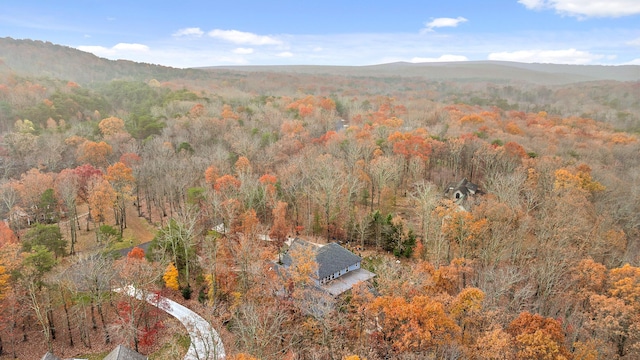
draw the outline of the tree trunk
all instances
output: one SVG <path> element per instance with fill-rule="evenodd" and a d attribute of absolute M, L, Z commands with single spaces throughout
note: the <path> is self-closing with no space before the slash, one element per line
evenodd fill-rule
<path fill-rule="evenodd" d="M 91 214 L 91 209 L 89 205 L 88 207 L 88 211 L 86 225 L 86 230 L 87 232 L 90 231 L 90 222 L 93 221 Z"/>
<path fill-rule="evenodd" d="M 69 337 L 69 345 L 70 347 L 74 347 L 74 345 L 71 327 L 70 324 L 70 320 L 68 308 L 68 307 L 63 295 L 63 308 L 65 312 L 66 317 L 67 329 Z"/>
<path fill-rule="evenodd" d="M 94 305 L 93 300 L 91 303 L 90 310 L 92 326 L 92 329 L 95 330 L 97 329 L 97 325 L 95 317 L 94 309 Z"/>
<path fill-rule="evenodd" d="M 152 201 L 151 197 L 149 193 L 148 187 L 145 186 L 145 202 L 147 214 L 147 219 L 151 224 L 152 220 Z"/>
<path fill-rule="evenodd" d="M 80 314 L 79 325 L 80 338 L 82 342 L 86 347 L 91 348 L 91 344 L 90 333 L 88 329 L 87 323 L 86 312 L 86 308 L 83 304 L 82 307 L 79 313 Z"/>
<path fill-rule="evenodd" d="M 53 340 L 57 339 L 56 338 L 56 332 L 55 325 L 53 321 L 53 312 L 51 308 L 52 307 L 48 307 L 46 314 L 47 319 L 49 327 L 51 338 Z"/>
<path fill-rule="evenodd" d="M 74 255 L 75 253 L 75 244 L 77 241 L 77 233 L 76 222 L 78 221 L 77 216 L 77 209 L 74 204 L 72 208 L 71 210 L 70 208 L 71 214 L 69 221 L 71 236 L 70 255 Z"/>
<path fill-rule="evenodd" d="M 99 315 L 101 320 L 102 325 L 104 334 L 105 336 L 105 344 L 109 344 L 111 342 L 110 339 L 110 335 L 107 328 L 104 315 L 101 304 L 98 304 L 97 306 Z"/>
<path fill-rule="evenodd" d="M 125 228 L 124 219 L 124 210 L 122 206 L 120 206 L 120 208 L 118 211 L 118 221 L 120 238 L 122 238 L 124 229 Z"/>
<path fill-rule="evenodd" d="M 53 352 L 52 351 L 51 326 L 49 321 L 48 311 L 45 307 L 45 305 L 48 309 L 48 304 L 44 304 L 40 301 L 45 299 L 38 299 L 38 290 L 35 281 L 28 285 L 28 289 L 30 301 L 31 308 L 36 315 L 37 321 L 42 328 L 42 332 L 46 341 L 49 352 Z"/>
<path fill-rule="evenodd" d="M 126 215 L 126 205 L 123 200 L 122 210 L 121 212 L 123 228 L 127 228 Z"/>
<path fill-rule="evenodd" d="M 327 204 L 326 208 L 325 206 L 326 224 L 327 237 L 326 239 L 328 244 L 330 241 L 330 208 L 331 204 Z"/>
<path fill-rule="evenodd" d="M 373 183 L 373 181 L 371 181 L 370 204 L 370 212 L 373 212 L 374 208 L 375 196 L 375 189 Z"/>
<path fill-rule="evenodd" d="M 23 320 L 22 326 L 23 338 L 22 342 L 27 342 L 28 340 L 28 336 L 26 330 L 26 322 L 24 318 Z"/>
<path fill-rule="evenodd" d="M 142 215 L 141 209 L 142 207 L 140 204 L 140 192 L 138 183 L 136 182 L 135 186 L 136 188 L 136 199 L 135 204 L 137 211 L 138 217 L 141 217 Z"/>

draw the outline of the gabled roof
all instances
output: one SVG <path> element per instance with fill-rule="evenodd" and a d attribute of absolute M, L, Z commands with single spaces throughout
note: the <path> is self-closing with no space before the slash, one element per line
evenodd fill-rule
<path fill-rule="evenodd" d="M 104 358 L 104 360 L 147 360 L 147 357 L 140 354 L 135 351 L 128 348 L 122 345 L 118 345 L 115 349 Z"/>
<path fill-rule="evenodd" d="M 445 194 L 454 194 L 459 191 L 463 195 L 461 196 L 466 196 L 470 194 L 474 194 L 479 193 L 478 185 L 471 182 L 465 178 L 457 183 L 453 182 L 453 183 L 448 184 L 445 190 Z"/>
<path fill-rule="evenodd" d="M 336 243 L 331 243 L 319 248 L 317 252 L 316 259 L 318 266 L 318 277 L 321 279 L 335 273 L 361 261 L 361 258 L 343 247 Z"/>
<path fill-rule="evenodd" d="M 61 360 L 60 358 L 49 352 L 48 352 L 40 359 L 43 360 Z"/>
<path fill-rule="evenodd" d="M 312 248 L 314 252 L 318 266 L 317 278 L 322 279 L 361 261 L 360 257 L 336 243 L 331 243 L 321 246 L 299 239 L 295 239 L 290 246 L 289 250 L 299 247 Z M 287 267 L 291 265 L 292 259 L 288 252 L 283 257 L 283 264 Z"/>

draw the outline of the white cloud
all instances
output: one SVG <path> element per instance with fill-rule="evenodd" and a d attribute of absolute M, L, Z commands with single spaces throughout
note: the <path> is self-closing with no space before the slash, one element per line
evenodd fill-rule
<path fill-rule="evenodd" d="M 610 17 L 614 18 L 640 14 L 640 1 L 636 0 L 519 0 L 518 2 L 523 5 L 528 9 L 535 10 L 553 9 L 559 14 L 571 16 L 579 18 L 600 17 Z"/>
<path fill-rule="evenodd" d="M 175 47 L 164 48 L 160 47 L 155 47 L 146 51 L 127 50 L 116 46 L 110 48 L 99 46 L 79 46 L 78 49 L 83 51 L 92 53 L 97 56 L 113 60 L 124 59 L 139 62 L 154 64 L 159 64 L 181 68 L 198 67 L 218 65 L 246 65 L 250 62 L 241 54 L 235 54 L 231 53 L 227 50 L 211 49 L 191 49 Z"/>
<path fill-rule="evenodd" d="M 126 54 L 144 52 L 149 52 L 149 47 L 145 45 L 141 44 L 129 43 L 120 43 L 110 48 L 105 47 L 101 46 L 78 46 L 77 48 L 82 51 L 89 52 L 102 57 L 109 57 L 109 58 L 117 56 L 120 54 Z"/>
<path fill-rule="evenodd" d="M 448 62 L 467 61 L 469 60 L 466 56 L 458 55 L 445 54 L 437 58 L 428 58 L 416 57 L 412 58 L 410 62 L 414 63 L 433 62 Z"/>
<path fill-rule="evenodd" d="M 192 28 L 187 28 L 181 29 L 174 33 L 173 35 L 174 37 L 189 36 L 201 37 L 204 33 L 200 28 L 196 27 L 190 27 Z"/>
<path fill-rule="evenodd" d="M 78 46 L 77 49 L 83 51 L 93 53 L 99 56 L 103 56 L 99 54 L 109 54 L 109 52 L 114 53 L 111 49 L 100 46 Z"/>
<path fill-rule="evenodd" d="M 520 0 L 517 2 L 523 5 L 527 8 L 531 10 L 540 10 L 544 8 L 545 6 L 545 0 Z"/>
<path fill-rule="evenodd" d="M 216 29 L 209 32 L 208 35 L 211 37 L 231 42 L 237 44 L 260 45 L 279 45 L 283 43 L 281 41 L 273 37 L 255 34 L 247 32 L 243 32 L 236 30 L 224 30 Z"/>
<path fill-rule="evenodd" d="M 458 17 L 456 18 L 436 18 L 429 22 L 425 24 L 425 28 L 420 31 L 423 32 L 432 32 L 434 28 L 447 27 L 456 27 L 460 24 L 468 21 L 465 17 Z"/>
<path fill-rule="evenodd" d="M 623 65 L 640 65 L 640 58 L 636 58 L 625 64 Z"/>
<path fill-rule="evenodd" d="M 229 57 L 221 56 L 211 60 L 213 60 L 216 63 L 228 64 L 245 65 L 249 64 L 249 62 L 245 59 L 241 57 Z"/>
<path fill-rule="evenodd" d="M 627 42 L 628 45 L 635 46 L 640 46 L 640 38 L 637 38 L 633 40 Z"/>
<path fill-rule="evenodd" d="M 547 63 L 570 64 L 589 64 L 596 60 L 603 58 L 603 55 L 593 54 L 586 51 L 582 51 L 571 48 L 572 49 L 560 50 L 524 50 L 509 52 L 503 52 L 489 53 L 488 60 L 508 61 L 528 63 Z"/>
<path fill-rule="evenodd" d="M 145 45 L 141 44 L 133 43 L 117 43 L 113 48 L 114 50 L 119 51 L 148 51 L 149 47 Z"/>
<path fill-rule="evenodd" d="M 253 48 L 237 48 L 232 51 L 232 52 L 236 54 L 243 55 L 251 54 L 255 51 L 254 50 Z"/>
<path fill-rule="evenodd" d="M 105 45 L 101 47 L 81 47 L 81 49 L 109 59 L 125 59 L 148 63 L 155 63 L 182 68 L 237 64 L 272 65 L 348 65 L 359 66 L 401 61 L 421 62 L 434 61 L 440 62 L 485 60 L 490 59 L 510 61 L 576 64 L 595 64 L 622 65 L 639 58 L 636 46 L 632 46 L 626 42 L 637 40 L 639 34 L 623 29 L 559 32 L 550 30 L 533 33 L 478 33 L 460 32 L 452 36 L 441 34 L 437 28 L 429 37 L 416 33 L 371 33 L 312 35 L 278 34 L 277 39 L 283 42 L 279 45 L 260 46 L 248 44 L 236 44 L 207 36 L 207 29 L 202 37 L 184 44 L 185 37 L 168 37 L 152 43 L 145 42 L 148 48 Z M 85 45 L 101 45 L 93 40 L 85 39 Z M 522 41 L 523 37 L 529 39 L 525 45 Z"/>

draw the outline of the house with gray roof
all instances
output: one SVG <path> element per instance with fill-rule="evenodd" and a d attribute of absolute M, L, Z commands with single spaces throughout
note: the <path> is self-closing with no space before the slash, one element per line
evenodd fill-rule
<path fill-rule="evenodd" d="M 104 360 L 147 360 L 146 356 L 142 355 L 135 351 L 130 349 L 127 347 L 122 345 L 118 345 L 117 347 L 104 358 Z"/>
<path fill-rule="evenodd" d="M 463 209 L 465 204 L 469 197 L 477 194 L 479 195 L 484 193 L 479 189 L 477 184 L 470 182 L 465 178 L 460 181 L 456 183 L 456 182 L 449 183 L 446 187 L 444 193 L 445 197 L 449 197 L 452 200 Z"/>
<path fill-rule="evenodd" d="M 61 360 L 60 358 L 49 352 L 48 352 L 40 359 L 43 360 Z"/>
<path fill-rule="evenodd" d="M 290 251 L 298 247 L 304 247 L 313 251 L 317 265 L 317 272 L 313 275 L 313 280 L 316 286 L 326 291 L 332 295 L 336 296 L 352 288 L 352 286 L 361 281 L 366 281 L 374 277 L 375 274 L 361 268 L 361 257 L 348 250 L 336 243 L 331 243 L 323 245 L 313 243 L 299 239 L 294 239 L 288 250 L 283 257 L 282 261 L 284 268 L 290 267 L 294 261 L 290 255 Z"/>

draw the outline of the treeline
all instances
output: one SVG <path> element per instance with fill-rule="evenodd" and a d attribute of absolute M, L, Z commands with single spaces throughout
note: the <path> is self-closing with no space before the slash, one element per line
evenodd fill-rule
<path fill-rule="evenodd" d="M 123 79 L 129 81 L 142 81 L 146 79 L 155 78 L 161 81 L 184 78 L 194 80 L 200 78 L 207 78 L 207 74 L 200 70 L 192 69 L 179 69 L 153 64 L 137 63 L 132 61 L 122 60 L 113 61 L 98 57 L 90 53 L 81 51 L 73 48 L 42 41 L 5 37 L 0 39 L 0 73 L 15 73 L 21 76 L 56 79 L 65 79 L 85 85 L 105 83 L 117 79 Z"/>
<path fill-rule="evenodd" d="M 174 83 L 117 81 L 89 89 L 74 83 L 45 83 L 10 76 L 0 87 L 3 108 L 1 214 L 5 220 L 0 271 L 2 309 L 0 336 L 7 352 L 16 351 L 35 318 L 41 330 L 37 341 L 72 355 L 90 352 L 92 334 L 100 334 L 105 344 L 117 338 L 144 352 L 155 351 L 152 340 L 159 330 L 157 314 L 135 302 L 111 293 L 110 288 L 133 282 L 147 291 L 178 291 L 223 331 L 227 353 L 266 359 L 297 358 L 341 358 L 356 354 L 362 358 L 587 359 L 606 357 L 628 359 L 638 356 L 638 318 L 640 193 L 638 189 L 639 145 L 636 135 L 611 128 L 621 117 L 598 119 L 576 114 L 569 95 L 561 99 L 548 89 L 527 97 L 527 87 L 404 82 L 405 89 L 384 94 L 379 79 L 348 78 L 324 89 L 311 82 L 304 88 L 284 92 L 250 90 L 265 74 L 226 83 L 199 84 L 190 90 Z M 304 280 L 288 282 L 273 271 L 272 262 L 284 248 L 285 238 L 299 236 L 320 242 L 339 241 L 364 256 L 363 265 L 378 276 L 336 300 L 313 291 Z M 588 98 L 609 103 L 633 127 L 638 118 L 637 100 L 623 95 L 638 84 L 587 84 Z M 110 250 L 122 243 L 132 217 L 144 219 L 158 231 L 145 256 L 138 251 L 117 261 Z M 482 193 L 459 204 L 443 196 L 445 185 L 465 178 L 481 187 Z M 538 100 L 553 109 L 523 109 Z M 609 87 L 621 97 L 603 97 Z"/>

